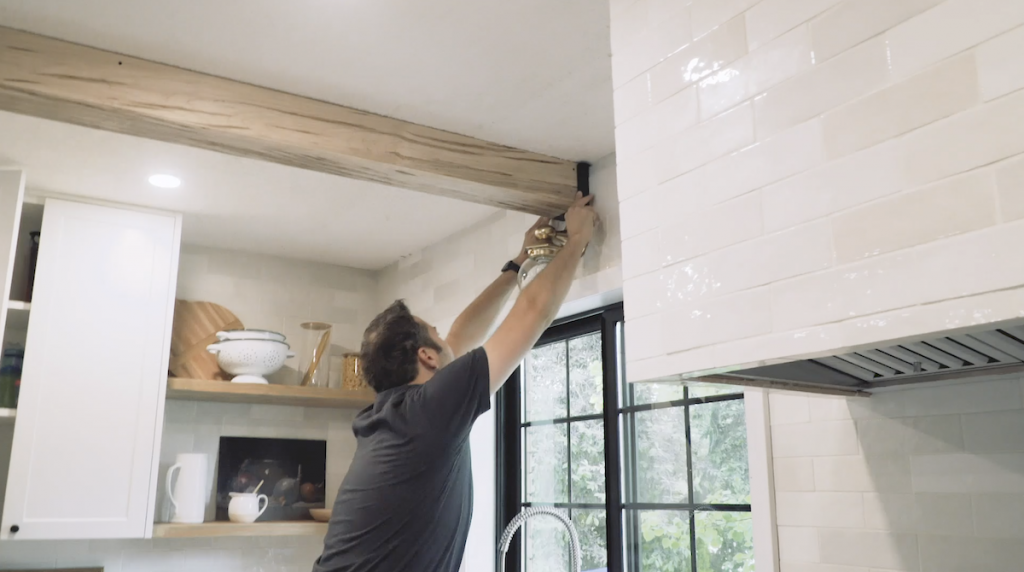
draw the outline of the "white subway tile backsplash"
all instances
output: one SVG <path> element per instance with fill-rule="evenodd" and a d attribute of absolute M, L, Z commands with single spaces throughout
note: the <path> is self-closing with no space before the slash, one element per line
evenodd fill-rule
<path fill-rule="evenodd" d="M 642 74 L 613 91 L 613 109 L 615 125 L 620 125 L 636 117 L 652 107 L 654 103 L 650 88 L 649 74 Z"/>
<path fill-rule="evenodd" d="M 648 10 L 646 14 L 642 14 L 648 21 L 642 33 L 617 41 L 612 49 L 612 70 L 613 84 L 617 87 L 633 79 L 678 50 L 691 42 L 690 11 L 678 3 L 658 0 L 643 0 L 639 7 L 647 6 Z"/>
<path fill-rule="evenodd" d="M 715 72 L 732 62 L 744 56 L 747 52 L 744 22 L 742 18 L 734 18 L 673 54 L 648 72 L 652 102 L 658 103 Z M 707 0 L 716 3 L 721 0 Z"/>
<path fill-rule="evenodd" d="M 663 317 L 657 314 L 627 320 L 625 327 L 625 335 L 629 339 L 624 343 L 628 361 L 637 361 L 660 355 L 665 353 L 662 323 Z"/>
<path fill-rule="evenodd" d="M 911 457 L 911 467 L 914 491 L 919 492 L 952 493 L 1024 493 L 1024 454 L 1015 453 L 1003 454 L 963 454 L 929 455 Z"/>
<path fill-rule="evenodd" d="M 986 101 L 991 100 L 1024 88 L 1024 68 L 1021 64 L 1021 55 L 1024 51 L 1024 25 L 983 44 L 977 48 L 978 72 L 982 98 Z"/>
<path fill-rule="evenodd" d="M 818 538 L 818 529 L 813 527 L 778 526 L 778 539 L 780 559 L 784 561 L 797 562 L 819 562 L 820 554 Z"/>
<path fill-rule="evenodd" d="M 1020 563 L 1024 561 L 1024 546 L 1018 540 L 1004 539 L 980 538 L 966 536 L 932 535 L 921 534 L 919 538 L 920 550 L 920 563 L 922 572 L 959 572 L 967 569 L 973 572 L 1002 572 L 1019 569 Z"/>
<path fill-rule="evenodd" d="M 775 490 L 782 492 L 807 492 L 815 490 L 813 459 L 809 458 L 778 458 L 773 460 L 773 469 Z"/>
<path fill-rule="evenodd" d="M 975 533 L 979 536 L 991 538 L 1013 538 L 1024 539 L 1024 495 L 1018 494 L 977 494 L 972 496 L 973 502 L 973 523 Z"/>
<path fill-rule="evenodd" d="M 897 142 L 888 142 L 810 170 L 768 187 L 762 190 L 762 197 L 766 231 L 770 232 L 797 225 L 812 220 L 876 199 L 905 188 L 901 155 Z"/>
<path fill-rule="evenodd" d="M 905 493 L 865 493 L 863 497 L 865 525 L 866 530 L 881 530 L 903 532 L 915 532 L 916 526 L 914 495 Z"/>
<path fill-rule="evenodd" d="M 817 166 L 824 161 L 824 151 L 821 122 L 812 120 L 767 140 L 758 142 L 735 153 L 721 158 L 682 178 L 686 181 L 679 186 L 677 200 L 697 209 L 702 209 L 734 198 Z"/>
<path fill-rule="evenodd" d="M 672 96 L 657 106 L 648 109 L 632 119 L 621 124 L 616 129 L 616 156 L 622 160 L 646 150 L 663 141 L 684 131 L 697 123 L 698 117 L 697 86 L 693 86 Z"/>
<path fill-rule="evenodd" d="M 661 162 L 656 166 L 657 182 L 667 181 L 727 154 L 754 143 L 753 111 L 751 104 L 745 104 L 715 118 L 700 124 L 665 143 Z"/>
<path fill-rule="evenodd" d="M 653 230 L 622 241 L 622 251 L 623 255 L 622 268 L 622 277 L 626 280 L 660 269 L 663 257 L 660 250 L 661 239 L 659 230 Z"/>
<path fill-rule="evenodd" d="M 765 44 L 809 20 L 840 2 L 842 0 L 763 0 L 745 13 L 749 46 L 753 50 Z"/>
<path fill-rule="evenodd" d="M 999 165 L 996 170 L 996 179 L 998 191 L 1000 216 L 1003 223 L 1024 218 L 1024 156 Z"/>
<path fill-rule="evenodd" d="M 796 393 L 789 393 L 771 392 L 769 396 L 770 425 L 779 425 L 795 423 L 805 423 L 810 421 L 810 415 L 809 396 Z"/>
<path fill-rule="evenodd" d="M 997 206 L 994 177 L 990 171 L 975 171 L 963 176 L 953 178 L 919 189 L 874 202 L 866 206 L 843 212 L 832 219 L 833 238 L 837 263 L 843 264 L 976 230 L 997 224 Z M 872 232 L 864 232 L 864 228 L 871 228 Z"/>
<path fill-rule="evenodd" d="M 726 340 L 739 339 L 767 333 L 771 328 L 771 316 L 769 308 L 769 292 L 765 289 L 755 289 L 720 298 L 686 305 L 663 316 L 664 348 L 670 353 L 713 344 Z"/>
<path fill-rule="evenodd" d="M 784 561 L 780 563 L 780 572 L 876 572 L 864 567 L 852 567 L 818 563 L 804 562 L 788 562 Z"/>
<path fill-rule="evenodd" d="M 661 212 L 667 208 L 664 199 L 663 186 L 659 186 L 622 201 L 619 206 L 619 220 L 622 238 L 627 239 L 637 235 L 657 228 L 661 219 L 671 220 L 681 217 L 686 216 L 686 212 Z"/>
<path fill-rule="evenodd" d="M 860 452 L 856 431 L 853 421 L 834 421 L 772 426 L 771 437 L 774 457 L 805 457 L 855 455 Z"/>
<path fill-rule="evenodd" d="M 760 194 L 752 193 L 701 212 L 690 212 L 686 211 L 673 213 L 661 228 L 660 237 L 661 241 L 662 265 L 668 265 L 688 259 L 761 236 L 763 225 Z"/>
<path fill-rule="evenodd" d="M 968 49 L 1024 23 L 1024 4 L 1016 0 L 949 0 L 889 30 L 886 35 L 890 47 L 892 68 L 895 75 L 903 77 L 913 74 L 939 61 Z"/>
<path fill-rule="evenodd" d="M 906 456 L 869 456 L 854 455 L 844 456 L 819 457 L 814 459 L 815 490 L 822 491 L 870 492 L 891 493 L 908 493 L 912 491 L 910 465 Z"/>
<path fill-rule="evenodd" d="M 917 570 L 919 562 L 917 536 L 912 534 L 850 529 L 819 529 L 819 535 L 821 562 L 834 564 L 860 566 L 897 570 Z"/>
<path fill-rule="evenodd" d="M 739 15 L 762 0 L 692 0 L 691 5 L 694 37 L 700 37 Z"/>
<path fill-rule="evenodd" d="M 756 126 L 758 139 L 764 139 L 824 112 L 885 86 L 889 80 L 888 54 L 885 41 L 881 38 L 875 38 L 805 73 L 769 89 L 766 94 L 755 99 Z"/>
<path fill-rule="evenodd" d="M 840 157 L 882 142 L 917 128 L 965 110 L 977 104 L 979 100 L 975 59 L 973 54 L 965 54 L 946 61 L 920 74 L 826 113 L 823 117 L 826 147 L 831 158 Z"/>
<path fill-rule="evenodd" d="M 972 453 L 1005 452 L 1024 452 L 1024 410 L 1017 409 L 1010 411 L 1000 411 L 962 415 L 962 421 L 964 442 L 966 451 Z"/>
<path fill-rule="evenodd" d="M 913 183 L 923 184 L 989 164 L 1024 152 L 1024 90 L 922 128 L 907 135 L 902 143 L 906 150 L 906 178 Z"/>
<path fill-rule="evenodd" d="M 724 67 L 700 81 L 699 86 L 700 114 L 702 119 L 708 119 L 757 95 L 763 91 L 811 68 L 812 62 L 811 40 L 808 26 L 801 26 Z"/>
<path fill-rule="evenodd" d="M 884 31 L 943 2 L 945 0 L 903 0 L 896 2 L 889 0 L 845 0 L 811 22 L 815 57 L 818 62 L 823 62 Z"/>
<path fill-rule="evenodd" d="M 620 201 L 624 201 L 637 195 L 655 186 L 659 181 L 659 159 L 666 154 L 663 146 L 656 146 L 617 164 L 617 188 Z"/>
<path fill-rule="evenodd" d="M 915 525 L 914 530 L 920 533 L 953 535 L 960 536 L 969 536 L 974 533 L 972 499 L 970 494 L 952 493 L 916 493 L 914 497 L 914 509 Z"/>
<path fill-rule="evenodd" d="M 863 514 L 862 495 L 857 493 L 795 492 L 780 492 L 776 492 L 776 505 L 777 521 L 779 526 L 805 526 L 855 528 L 864 526 Z"/>

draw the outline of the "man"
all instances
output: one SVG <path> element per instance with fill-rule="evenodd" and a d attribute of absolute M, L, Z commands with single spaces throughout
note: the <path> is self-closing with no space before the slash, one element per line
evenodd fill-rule
<path fill-rule="evenodd" d="M 490 407 L 490 398 L 513 372 L 552 321 L 567 295 L 584 249 L 590 241 L 597 218 L 588 197 L 579 196 L 566 214 L 568 241 L 550 264 L 522 291 L 509 314 L 488 341 L 483 342 L 516 285 L 516 267 L 526 260 L 523 251 L 501 274 L 455 321 L 446 340 L 441 338 L 436 329 L 410 313 L 400 300 L 373 319 L 365 333 L 361 350 L 366 381 L 378 392 L 374 405 L 360 412 L 352 426 L 358 442 L 355 457 L 335 502 L 322 554 L 314 566 L 314 572 L 457 572 L 462 560 L 473 508 L 473 496 L 469 436 L 474 421 Z M 532 241 L 532 228 L 527 234 L 527 242 Z M 548 222 L 542 218 L 533 228 Z"/>

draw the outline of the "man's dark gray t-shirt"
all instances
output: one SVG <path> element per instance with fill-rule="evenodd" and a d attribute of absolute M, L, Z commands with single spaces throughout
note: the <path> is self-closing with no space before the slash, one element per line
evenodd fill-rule
<path fill-rule="evenodd" d="M 374 405 L 360 412 L 352 425 L 358 444 L 352 465 L 342 484 L 333 510 L 323 552 L 312 572 L 455 572 L 460 568 L 473 510 L 473 493 L 469 436 L 474 421 L 490 407 L 489 377 L 487 355 L 481 347 L 451 362 L 424 385 L 405 385 L 378 393 Z"/>

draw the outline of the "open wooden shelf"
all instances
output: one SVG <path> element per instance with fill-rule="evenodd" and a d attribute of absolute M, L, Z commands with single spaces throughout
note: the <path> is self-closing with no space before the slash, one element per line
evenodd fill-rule
<path fill-rule="evenodd" d="M 154 524 L 153 538 L 185 538 L 208 537 L 243 536 L 325 536 L 327 529 L 327 523 L 311 521 L 296 521 L 294 522 L 267 522 L 246 524 L 242 523 L 222 522 L 208 522 L 200 524 Z"/>
<path fill-rule="evenodd" d="M 232 383 L 221 381 L 198 380 L 181 378 L 168 378 L 167 398 L 172 399 L 196 401 L 209 401 L 233 403 L 251 403 L 333 408 L 363 408 L 373 403 L 375 394 L 371 390 L 358 391 L 296 386 Z"/>

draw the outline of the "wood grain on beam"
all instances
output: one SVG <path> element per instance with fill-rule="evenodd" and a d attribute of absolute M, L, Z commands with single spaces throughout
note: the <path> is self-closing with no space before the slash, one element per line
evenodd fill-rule
<path fill-rule="evenodd" d="M 109 52 L 0 26 L 0 109 L 7 111 L 222 152 L 509 209 L 543 215 L 564 213 L 577 189 L 576 163 L 316 100 Z"/>

